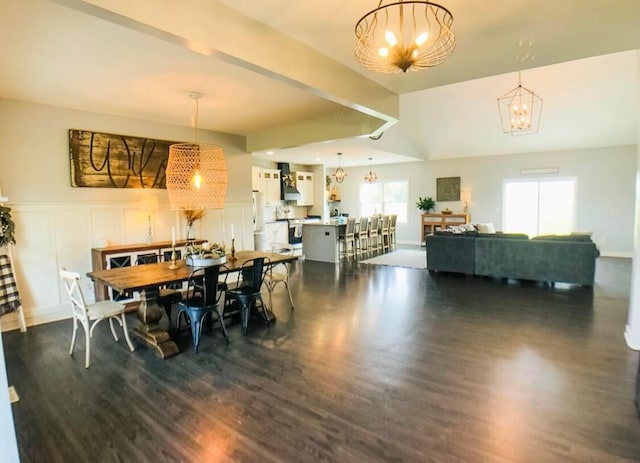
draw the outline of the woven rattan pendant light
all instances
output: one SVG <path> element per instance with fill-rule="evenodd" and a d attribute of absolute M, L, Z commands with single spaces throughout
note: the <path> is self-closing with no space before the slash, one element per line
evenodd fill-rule
<path fill-rule="evenodd" d="M 220 209 L 224 207 L 227 187 L 227 170 L 223 151 L 220 146 L 208 144 L 202 144 L 198 142 L 198 101 L 203 95 L 197 92 L 192 92 L 188 95 L 196 101 L 195 132 L 195 143 L 185 143 L 170 145 L 169 150 L 169 156 L 166 171 L 166 183 L 169 199 L 172 209 L 183 210 L 195 210 Z"/>

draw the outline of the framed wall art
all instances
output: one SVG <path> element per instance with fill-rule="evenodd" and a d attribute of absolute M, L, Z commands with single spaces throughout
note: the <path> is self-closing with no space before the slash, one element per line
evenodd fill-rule
<path fill-rule="evenodd" d="M 71 171 L 71 183 L 73 187 L 116 188 L 166 188 L 165 179 L 165 171 L 168 159 L 170 145 L 176 142 L 113 134 L 81 130 L 69 129 L 69 144 Z"/>
<path fill-rule="evenodd" d="M 437 178 L 436 181 L 437 181 L 436 188 L 437 189 L 436 196 L 437 196 L 436 201 L 460 201 L 460 177 L 447 177 L 445 178 Z"/>

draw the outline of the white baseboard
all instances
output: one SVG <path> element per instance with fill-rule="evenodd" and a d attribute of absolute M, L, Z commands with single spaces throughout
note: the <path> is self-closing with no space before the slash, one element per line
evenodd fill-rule
<path fill-rule="evenodd" d="M 410 241 L 400 240 L 396 242 L 398 243 L 396 244 L 421 246 L 423 244 L 419 241 Z"/>
<path fill-rule="evenodd" d="M 602 257 L 606 257 L 627 258 L 633 258 L 633 253 L 631 252 L 625 252 L 605 251 L 601 251 L 600 256 Z"/>
<path fill-rule="evenodd" d="M 60 306 L 56 306 L 45 309 L 40 309 L 24 310 L 25 318 L 27 327 L 35 326 L 71 318 L 70 308 L 67 304 Z M 17 313 L 12 313 L 4 316 L 2 318 L 0 326 L 2 332 L 15 330 L 20 328 Z M 31 313 L 35 310 L 37 310 L 37 314 Z"/>

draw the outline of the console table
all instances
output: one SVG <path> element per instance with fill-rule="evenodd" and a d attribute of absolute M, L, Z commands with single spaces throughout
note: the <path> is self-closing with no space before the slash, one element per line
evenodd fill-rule
<path fill-rule="evenodd" d="M 112 246 L 102 248 L 91 248 L 92 264 L 92 271 L 96 271 L 114 268 L 126 267 L 135 265 L 139 257 L 152 254 L 156 256 L 158 261 L 170 260 L 171 248 L 171 241 L 165 241 L 148 244 L 141 243 Z M 99 301 L 111 299 L 116 300 L 127 305 L 129 309 L 137 305 L 137 298 L 131 295 L 127 295 L 121 294 L 99 281 L 94 282 L 95 300 Z M 181 241 L 176 241 L 176 251 L 178 260 L 182 258 L 182 251 L 187 243 L 184 239 Z M 193 240 L 193 244 L 201 244 L 204 240 Z"/>
<path fill-rule="evenodd" d="M 470 214 L 437 214 L 425 213 L 421 215 L 421 242 L 425 242 L 425 229 L 429 228 L 429 234 L 433 234 L 436 229 L 444 229 L 450 225 L 458 225 L 470 223 Z"/>

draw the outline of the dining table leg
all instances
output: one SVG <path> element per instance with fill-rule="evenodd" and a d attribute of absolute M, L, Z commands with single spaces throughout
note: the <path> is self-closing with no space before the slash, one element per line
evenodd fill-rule
<path fill-rule="evenodd" d="M 157 355 L 163 359 L 174 355 L 179 352 L 177 345 L 171 339 L 167 331 L 161 328 L 159 323 L 163 316 L 163 311 L 157 303 L 158 290 L 154 289 L 146 289 L 141 292 L 140 297 L 140 304 L 137 310 L 137 315 L 140 322 L 137 326 L 132 329 L 132 334 L 148 346 L 156 349 Z"/>

